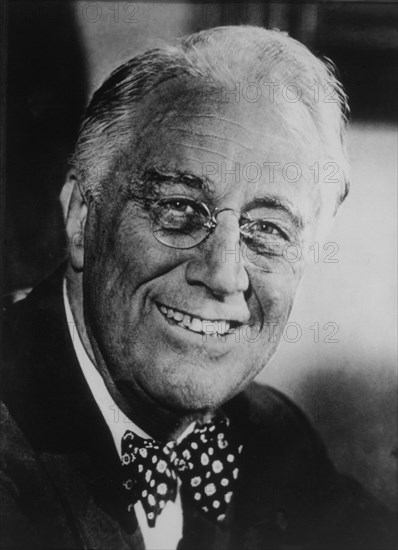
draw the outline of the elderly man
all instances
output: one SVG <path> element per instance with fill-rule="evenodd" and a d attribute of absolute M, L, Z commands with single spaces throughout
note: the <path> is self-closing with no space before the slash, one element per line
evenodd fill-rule
<path fill-rule="evenodd" d="M 331 70 L 300 44 L 281 33 L 252 27 L 225 27 L 202 32 L 181 40 L 176 47 L 153 50 L 130 60 L 114 72 L 93 96 L 85 116 L 62 195 L 69 246 L 69 260 L 10 311 L 6 329 L 9 346 L 3 384 L 3 543 L 7 548 L 200 549 L 389 549 L 389 523 L 384 510 L 354 481 L 341 477 L 329 462 L 325 449 L 301 412 L 278 391 L 250 383 L 273 355 L 292 306 L 310 243 L 327 228 L 348 189 L 343 142 L 345 97 Z M 314 167 L 334 163 L 337 178 L 326 183 L 315 176 Z M 288 254 L 291 246 L 301 252 L 297 261 Z"/>

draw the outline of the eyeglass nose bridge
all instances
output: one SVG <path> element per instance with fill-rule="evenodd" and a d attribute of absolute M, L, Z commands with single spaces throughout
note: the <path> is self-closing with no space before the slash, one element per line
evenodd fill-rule
<path fill-rule="evenodd" d="M 210 221 L 205 223 L 205 226 L 211 231 L 212 231 L 216 228 L 218 224 L 217 217 L 220 213 L 226 211 L 230 211 L 236 213 L 237 213 L 234 209 L 226 207 L 222 208 L 216 207 L 218 208 L 215 208 L 211 216 L 211 220 Z"/>

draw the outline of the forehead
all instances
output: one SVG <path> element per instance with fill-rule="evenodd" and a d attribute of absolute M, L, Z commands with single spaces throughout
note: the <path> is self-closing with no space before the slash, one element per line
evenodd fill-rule
<path fill-rule="evenodd" d="M 138 126 L 135 134 L 141 142 L 143 137 L 155 147 L 157 142 L 166 137 L 172 150 L 176 141 L 181 142 L 184 132 L 189 137 L 214 139 L 218 143 L 221 139 L 225 142 L 223 146 L 224 153 L 231 152 L 233 158 L 238 154 L 244 155 L 248 153 L 255 156 L 275 153 L 282 150 L 284 145 L 292 154 L 301 155 L 311 152 L 319 156 L 318 143 L 315 126 L 303 105 L 284 101 L 269 100 L 265 95 L 260 95 L 256 101 L 251 100 L 247 94 L 242 92 L 227 93 L 226 88 L 220 85 L 214 93 L 209 93 L 207 83 L 193 80 L 189 82 L 167 82 L 155 89 L 140 105 Z M 221 145 L 208 153 L 221 157 Z"/>
<path fill-rule="evenodd" d="M 205 179 L 208 183 L 209 192 L 213 191 L 215 195 L 225 195 L 230 190 L 242 196 L 271 191 L 283 192 L 297 200 L 297 191 L 312 195 L 316 194 L 316 187 L 310 183 L 314 178 L 313 166 L 322 156 L 315 126 L 301 105 L 283 105 L 271 102 L 264 97 L 255 102 L 247 100 L 242 94 L 226 94 L 222 97 L 209 94 L 205 84 L 173 82 L 164 84 L 144 100 L 140 107 L 138 124 L 134 132 L 136 136 L 130 149 L 134 172 L 139 175 L 153 168 L 163 172 L 189 174 Z M 301 173 L 300 181 L 295 181 L 295 174 Z"/>

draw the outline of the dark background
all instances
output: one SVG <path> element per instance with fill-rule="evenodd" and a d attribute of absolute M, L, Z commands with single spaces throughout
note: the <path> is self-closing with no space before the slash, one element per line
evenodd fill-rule
<path fill-rule="evenodd" d="M 125 24 L 124 2 L 115 13 L 116 2 L 12 1 L 2 6 L 6 21 L 7 70 L 6 139 L 6 182 L 3 188 L 6 201 L 3 268 L 5 293 L 32 286 L 52 270 L 66 255 L 62 217 L 58 199 L 65 175 L 66 161 L 73 148 L 80 117 L 91 93 L 111 69 L 139 51 L 158 44 L 159 39 L 169 41 L 182 34 L 221 24 L 249 23 L 285 30 L 306 44 L 316 53 L 331 58 L 337 65 L 351 104 L 350 154 L 353 166 L 352 190 L 339 218 L 334 240 L 339 246 L 339 264 L 319 264 L 311 266 L 290 319 L 302 324 L 303 336 L 295 345 L 284 341 L 276 357 L 260 377 L 260 381 L 276 386 L 302 406 L 324 438 L 334 461 L 340 469 L 356 477 L 391 508 L 396 506 L 396 275 L 396 250 L 397 90 L 398 4 L 378 2 L 326 2 L 297 4 L 280 2 L 244 3 L 129 3 L 130 8 L 138 7 L 137 16 Z M 339 327 L 339 344 L 315 343 L 310 328 L 315 323 L 336 322 Z"/>

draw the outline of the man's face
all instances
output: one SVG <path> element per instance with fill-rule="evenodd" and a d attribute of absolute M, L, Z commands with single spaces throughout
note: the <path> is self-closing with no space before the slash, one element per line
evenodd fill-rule
<path fill-rule="evenodd" d="M 274 353 L 288 317 L 302 272 L 305 254 L 314 228 L 319 198 L 319 183 L 314 182 L 310 166 L 320 158 L 317 145 L 302 135 L 291 132 L 282 121 L 274 104 L 206 101 L 199 91 L 167 96 L 167 87 L 161 102 L 150 97 L 143 106 L 135 140 L 105 186 L 99 207 L 90 208 L 86 225 L 84 281 L 86 323 L 95 354 L 101 357 L 103 375 L 127 401 L 139 393 L 166 408 L 183 411 L 195 411 L 217 406 L 243 389 L 265 365 Z M 157 199 L 176 195 L 204 202 L 211 208 L 230 208 L 237 212 L 225 211 L 217 216 L 218 226 L 201 244 L 189 249 L 175 249 L 158 242 L 153 233 L 152 203 L 135 199 L 137 195 Z M 239 214 L 264 222 L 256 226 L 263 241 L 261 252 L 251 250 L 250 238 L 239 252 Z M 213 325 L 228 333 L 209 336 Z M 293 183 L 298 165 L 302 171 L 301 178 Z M 187 205 L 173 204 L 177 210 Z M 262 261 L 252 261 L 260 253 Z"/>

